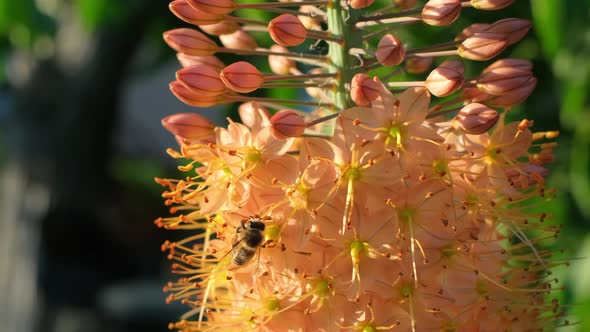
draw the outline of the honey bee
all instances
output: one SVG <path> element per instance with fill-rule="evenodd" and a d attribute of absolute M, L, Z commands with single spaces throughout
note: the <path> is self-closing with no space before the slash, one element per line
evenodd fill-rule
<path fill-rule="evenodd" d="M 231 254 L 231 264 L 229 268 L 231 270 L 236 269 L 245 265 L 250 262 L 255 255 L 257 250 L 261 247 L 264 237 L 265 224 L 260 217 L 255 216 L 241 221 L 240 227 L 238 226 L 233 240 Z"/>

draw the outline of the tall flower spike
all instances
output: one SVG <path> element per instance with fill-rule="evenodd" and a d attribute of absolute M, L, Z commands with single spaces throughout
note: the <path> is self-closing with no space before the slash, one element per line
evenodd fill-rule
<path fill-rule="evenodd" d="M 473 73 L 468 62 L 490 60 L 524 37 L 531 23 L 515 18 L 467 23 L 460 15 L 469 11 L 502 9 L 514 0 L 346 1 L 312 0 L 293 1 L 175 0 L 168 7 L 178 18 L 199 27 L 170 30 L 163 37 L 176 52 L 182 65 L 169 89 L 183 102 L 196 108 L 237 102 L 241 123 L 229 118 L 227 127 L 216 126 L 198 114 L 182 113 L 166 117 L 161 124 L 175 136 L 180 148 L 167 152 L 184 163 L 178 168 L 186 174 L 179 179 L 157 178 L 171 215 L 154 220 L 158 228 L 187 230 L 187 239 L 162 244 L 179 279 L 166 285 L 169 301 L 181 301 L 192 309 L 169 328 L 184 331 L 406 331 L 538 331 L 551 329 L 563 314 L 559 304 L 546 296 L 561 289 L 548 275 L 558 264 L 543 242 L 558 235 L 560 227 L 545 221 L 552 216 L 542 211 L 542 203 L 554 196 L 554 191 L 545 187 L 549 161 L 554 160 L 555 132 L 534 133 L 532 120 L 507 122 L 506 110 L 523 101 L 538 82 L 530 61 L 518 59 L 496 59 L 480 73 Z M 404 28 L 415 23 L 437 36 L 440 30 L 462 31 L 456 38 L 413 49 Z M 226 66 L 216 57 L 220 52 L 268 59 L 240 59 Z M 296 89 L 293 100 L 281 96 L 285 89 Z M 256 66 L 267 61 L 272 74 Z M 406 73 L 412 74 L 412 82 L 399 79 Z"/>

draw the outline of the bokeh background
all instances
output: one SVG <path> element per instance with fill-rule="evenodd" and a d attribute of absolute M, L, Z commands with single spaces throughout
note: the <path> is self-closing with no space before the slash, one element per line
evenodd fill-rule
<path fill-rule="evenodd" d="M 162 241 L 183 235 L 158 229 L 151 223 L 156 217 L 167 213 L 160 195 L 161 188 L 152 181 L 154 176 L 173 176 L 177 174 L 175 161 L 167 156 L 165 149 L 176 144 L 160 124 L 161 117 L 178 112 L 198 111 L 219 123 L 236 112 L 231 106 L 197 110 L 184 105 L 173 97 L 167 87 L 179 67 L 172 51 L 161 41 L 162 32 L 184 24 L 167 11 L 167 1 L 143 0 L 0 0 L 0 331 L 88 332 L 99 331 L 165 331 L 168 322 L 176 320 L 185 309 L 182 305 L 165 305 L 161 287 L 170 278 L 169 265 L 159 247 Z M 555 261 L 571 263 L 553 271 L 565 290 L 550 295 L 567 304 L 568 321 L 577 323 L 560 331 L 590 331 L 590 321 L 583 319 L 590 314 L 590 118 L 590 0 L 517 0 L 515 4 L 499 13 L 465 10 L 454 32 L 474 22 L 491 22 L 504 17 L 529 18 L 534 24 L 532 32 L 521 42 L 505 51 L 503 55 L 531 59 L 539 83 L 533 96 L 510 112 L 513 117 L 533 119 L 537 130 L 560 130 L 558 154 L 547 183 L 557 190 L 557 197 L 541 208 L 555 216 L 552 222 L 564 225 L 560 238 L 544 244 L 553 248 Z M 412 45 L 421 46 L 451 39 L 453 30 L 439 33 L 435 28 L 421 27 L 404 32 L 403 40 Z M 490 62 L 469 66 L 474 73 Z M 225 55 L 226 64 L 236 59 Z"/>

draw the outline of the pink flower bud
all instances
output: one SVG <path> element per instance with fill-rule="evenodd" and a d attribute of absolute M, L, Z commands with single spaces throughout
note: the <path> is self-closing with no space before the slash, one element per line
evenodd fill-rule
<path fill-rule="evenodd" d="M 203 64 L 213 68 L 219 72 L 226 66 L 215 56 L 212 55 L 208 56 L 193 56 L 182 53 L 177 53 L 177 58 L 182 66 L 183 67 L 188 67 L 196 65 Z"/>
<path fill-rule="evenodd" d="M 169 4 L 169 8 L 177 17 L 186 22 L 191 24 L 198 25 L 205 25 L 218 23 L 224 19 L 224 15 L 212 14 L 200 11 L 190 6 L 187 0 L 174 0 Z"/>
<path fill-rule="evenodd" d="M 407 58 L 405 62 L 405 68 L 408 73 L 417 74 L 423 73 L 430 68 L 433 62 L 433 57 L 412 56 Z"/>
<path fill-rule="evenodd" d="M 471 6 L 477 9 L 484 10 L 496 10 L 504 8 L 510 5 L 515 1 L 513 0 L 471 0 Z"/>
<path fill-rule="evenodd" d="M 203 64 L 199 64 L 194 66 L 183 68 L 176 72 L 176 76 L 177 80 L 193 92 L 202 96 L 218 96 L 226 92 L 227 89 L 219 77 L 219 72 L 213 67 Z"/>
<path fill-rule="evenodd" d="M 180 28 L 178 29 L 170 30 L 164 33 L 163 37 L 165 41 L 170 47 L 178 52 L 181 52 L 189 55 L 202 56 L 212 55 L 219 49 L 216 43 L 200 32 L 192 29 L 184 28 Z"/>
<path fill-rule="evenodd" d="M 214 24 L 204 25 L 200 25 L 201 30 L 205 32 L 210 35 L 219 36 L 232 33 L 240 29 L 240 25 L 233 21 L 224 20 Z"/>
<path fill-rule="evenodd" d="M 508 45 L 508 39 L 506 35 L 502 33 L 482 32 L 477 32 L 472 36 L 464 40 L 458 48 L 458 55 L 464 58 L 481 61 L 490 59 L 494 57 L 504 50 Z"/>
<path fill-rule="evenodd" d="M 359 106 L 366 106 L 379 97 L 380 93 L 380 87 L 378 83 L 374 81 L 367 75 L 363 73 L 355 75 L 352 80 L 351 85 L 351 99 Z"/>
<path fill-rule="evenodd" d="M 358 9 L 366 8 L 373 4 L 375 0 L 350 0 L 350 2 L 349 3 L 351 8 Z"/>
<path fill-rule="evenodd" d="M 462 8 L 460 0 L 429 0 L 425 5 L 422 11 L 421 15 L 421 19 L 427 24 L 435 26 L 443 26 L 448 25 L 455 21 L 459 16 Z"/>
<path fill-rule="evenodd" d="M 532 25 L 530 21 L 522 19 L 512 18 L 506 18 L 498 21 L 494 23 L 485 30 L 486 32 L 501 33 L 507 34 L 508 45 L 514 44 L 521 40 L 528 32 Z"/>
<path fill-rule="evenodd" d="M 494 68 L 481 75 L 477 82 L 477 86 L 480 90 L 492 95 L 502 95 L 523 85 L 532 77 L 532 72 L 524 70 L 508 67 L 497 67 L 499 68 Z"/>
<path fill-rule="evenodd" d="M 462 62 L 458 60 L 447 60 L 429 74 L 429 75 L 425 81 L 426 88 L 434 95 L 438 97 L 442 97 L 447 96 L 460 89 L 464 81 L 464 66 Z"/>
<path fill-rule="evenodd" d="M 494 126 L 497 121 L 499 116 L 497 111 L 479 103 L 472 103 L 462 108 L 453 120 L 452 124 L 455 129 L 464 133 L 474 135 L 479 135 L 484 133 Z"/>
<path fill-rule="evenodd" d="M 225 15 L 231 13 L 236 7 L 234 0 L 187 0 L 190 5 L 194 8 L 204 12 L 212 14 Z"/>
<path fill-rule="evenodd" d="M 275 55 L 269 55 L 268 58 L 269 65 L 273 73 L 280 75 L 288 75 L 291 73 L 291 69 L 295 67 L 296 65 L 294 60 L 283 56 Z M 288 49 L 283 46 L 278 45 L 274 45 L 270 47 L 270 52 L 285 53 L 289 53 Z"/>
<path fill-rule="evenodd" d="M 258 69 L 248 62 L 240 61 L 230 65 L 223 69 L 220 75 L 221 79 L 226 86 L 232 90 L 241 93 L 247 93 L 257 90 L 264 82 L 264 76 Z"/>
<path fill-rule="evenodd" d="M 249 34 L 241 29 L 229 34 L 224 34 L 219 37 L 221 42 L 225 48 L 241 49 L 245 49 L 252 50 L 257 49 L 258 45 L 255 39 Z"/>
<path fill-rule="evenodd" d="M 195 113 L 179 113 L 165 117 L 161 122 L 164 127 L 173 134 L 187 140 L 205 140 L 212 137 L 214 133 L 214 124 L 204 117 Z"/>
<path fill-rule="evenodd" d="M 393 4 L 395 4 L 397 9 L 408 9 L 412 8 L 416 5 L 417 1 L 418 0 L 393 0 Z"/>
<path fill-rule="evenodd" d="M 174 81 L 170 83 L 169 87 L 172 93 L 180 100 L 186 104 L 191 106 L 200 107 L 208 107 L 216 105 L 223 101 L 223 96 L 204 96 L 193 92 L 181 83 L 177 81 Z"/>
<path fill-rule="evenodd" d="M 461 100 L 465 101 L 470 103 L 481 102 L 485 101 L 489 96 L 489 95 L 481 91 L 475 87 L 465 87 L 460 91 L 460 96 Z"/>
<path fill-rule="evenodd" d="M 299 19 L 295 16 L 288 14 L 283 14 L 270 21 L 268 28 L 271 38 L 278 44 L 282 46 L 295 46 L 304 42 L 307 37 L 307 31 Z"/>
<path fill-rule="evenodd" d="M 271 132 L 276 139 L 282 140 L 286 139 L 290 137 L 296 137 L 301 136 L 304 132 L 306 127 L 305 122 L 301 116 L 294 112 L 290 110 L 280 110 L 270 118 L 271 126 Z"/>
<path fill-rule="evenodd" d="M 529 60 L 513 58 L 507 58 L 501 59 L 496 61 L 484 69 L 482 73 L 486 73 L 494 69 L 499 68 L 506 67 L 528 71 L 532 71 L 532 64 Z"/>
<path fill-rule="evenodd" d="M 462 41 L 474 35 L 475 33 L 484 31 L 491 26 L 491 24 L 475 23 L 463 29 L 461 33 L 455 37 L 454 41 Z"/>
<path fill-rule="evenodd" d="M 537 78 L 533 76 L 526 82 L 519 87 L 504 94 L 500 96 L 495 96 L 490 98 L 486 100 L 486 104 L 493 106 L 504 107 L 509 107 L 522 102 L 531 94 L 535 87 L 537 83 Z"/>
<path fill-rule="evenodd" d="M 380 41 L 377 48 L 376 53 L 376 57 L 379 62 L 380 63 L 385 66 L 392 66 L 400 64 L 404 60 L 405 56 L 405 49 L 399 39 L 391 34 L 386 34 Z"/>

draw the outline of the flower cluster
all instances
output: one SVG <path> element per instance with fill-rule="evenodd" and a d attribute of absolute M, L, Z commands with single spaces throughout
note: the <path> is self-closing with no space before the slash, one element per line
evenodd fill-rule
<path fill-rule="evenodd" d="M 187 331 L 378 331 L 528 331 L 548 328 L 562 314 L 558 304 L 547 297 L 553 289 L 551 252 L 543 249 L 539 243 L 558 234 L 559 227 L 543 223 L 549 215 L 533 211 L 554 193 L 544 188 L 547 162 L 552 162 L 555 132 L 531 132 L 532 121 L 508 122 L 505 118 L 510 107 L 526 99 L 536 84 L 530 62 L 518 59 L 496 60 L 476 77 L 465 77 L 462 59 L 489 60 L 525 35 L 531 24 L 521 19 L 506 19 L 490 24 L 474 24 L 464 29 L 455 40 L 419 49 L 408 49 L 391 31 L 407 24 L 450 25 L 467 6 L 488 11 L 511 5 L 512 0 L 431 0 L 415 10 L 416 0 L 395 0 L 387 4 L 367 0 L 240 3 L 232 0 L 174 0 L 169 7 L 174 14 L 220 40 L 222 46 L 200 31 L 184 28 L 165 32 L 164 39 L 177 52 L 182 66 L 170 88 L 181 101 L 197 107 L 240 101 L 241 124 L 230 120 L 227 128 L 217 127 L 201 115 L 190 113 L 171 115 L 162 124 L 175 135 L 181 149 L 168 151 L 171 156 L 189 161 L 179 168 L 187 174 L 184 179 L 155 179 L 167 189 L 163 194 L 173 216 L 156 219 L 157 227 L 191 230 L 188 239 L 162 244 L 180 278 L 166 286 L 169 301 L 179 300 L 194 308 L 169 328 Z M 267 56 L 273 74 L 263 73 L 249 62 L 241 61 L 226 66 L 214 54 L 224 52 L 245 55 Z M 264 89 L 304 88 L 311 97 L 297 100 L 254 97 L 248 93 Z M 326 52 L 306 53 L 288 50 L 314 38 L 328 45 Z M 278 14 L 267 23 L 233 14 L 243 10 L 260 10 Z M 268 33 L 276 44 L 262 49 L 252 34 Z M 426 74 L 423 81 L 395 81 L 398 73 Z M 433 58 L 450 57 L 431 70 Z M 448 98 L 431 105 L 431 96 Z M 305 113 L 300 107 L 315 107 Z"/>

